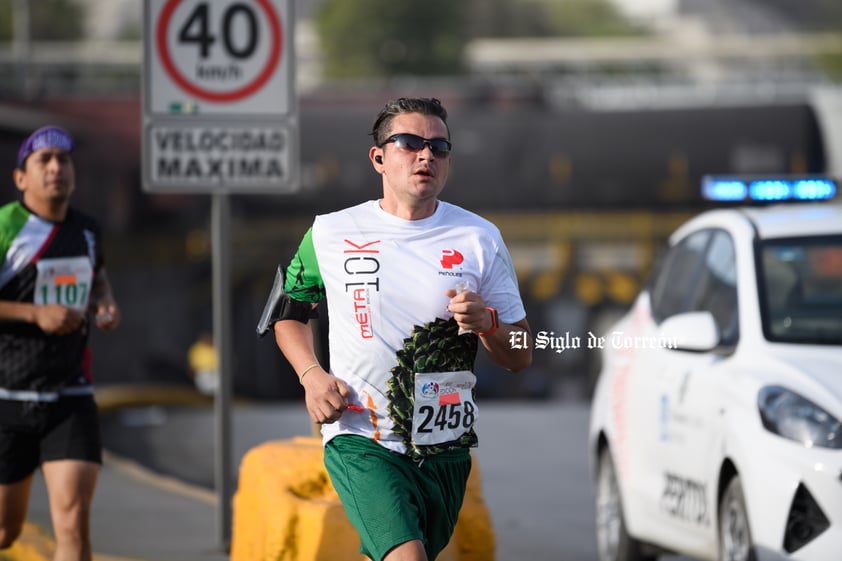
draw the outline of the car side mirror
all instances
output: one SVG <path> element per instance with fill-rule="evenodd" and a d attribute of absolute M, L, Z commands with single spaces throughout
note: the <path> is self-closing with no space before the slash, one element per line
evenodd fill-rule
<path fill-rule="evenodd" d="M 712 314 L 707 311 L 684 312 L 668 318 L 661 323 L 658 334 L 659 339 L 671 345 L 670 347 L 680 350 L 702 352 L 710 351 L 717 347 L 720 342 L 720 333 Z"/>

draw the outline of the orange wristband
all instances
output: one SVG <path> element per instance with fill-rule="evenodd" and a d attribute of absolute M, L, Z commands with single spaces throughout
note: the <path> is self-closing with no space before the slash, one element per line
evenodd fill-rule
<path fill-rule="evenodd" d="M 492 324 L 491 328 L 487 331 L 483 332 L 478 332 L 477 334 L 483 337 L 492 335 L 499 327 L 498 321 L 497 310 L 491 307 L 485 307 L 490 312 L 491 316 Z"/>

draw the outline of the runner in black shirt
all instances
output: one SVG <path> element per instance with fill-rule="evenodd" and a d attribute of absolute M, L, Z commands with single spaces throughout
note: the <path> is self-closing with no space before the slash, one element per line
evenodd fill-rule
<path fill-rule="evenodd" d="M 87 339 L 92 324 L 108 332 L 118 326 L 121 317 L 105 272 L 99 227 L 92 219 L 68 206 L 75 187 L 75 172 L 71 156 L 73 140 L 66 130 L 51 126 L 36 130 L 20 147 L 14 179 L 22 200 L 0 207 L 0 549 L 9 547 L 21 532 L 26 513 L 33 473 L 40 464 L 46 481 L 56 542 L 55 559 L 89 561 L 92 555 L 89 532 L 90 506 L 101 462 L 101 448 L 98 412 L 94 399 Z"/>

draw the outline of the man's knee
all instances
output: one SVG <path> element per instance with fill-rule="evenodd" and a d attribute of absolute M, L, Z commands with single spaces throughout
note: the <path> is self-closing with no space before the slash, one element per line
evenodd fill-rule
<path fill-rule="evenodd" d="M 59 533 L 64 536 L 76 538 L 84 538 L 88 532 L 90 513 L 90 504 L 80 501 L 70 507 L 54 512 L 52 517 L 53 519 L 54 530 L 58 538 Z"/>

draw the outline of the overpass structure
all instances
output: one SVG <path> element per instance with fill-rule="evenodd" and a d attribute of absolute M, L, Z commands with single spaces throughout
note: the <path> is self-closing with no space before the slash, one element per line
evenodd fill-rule
<path fill-rule="evenodd" d="M 548 38 L 479 39 L 471 42 L 466 49 L 466 61 L 473 72 L 484 73 L 539 70 L 543 72 L 566 67 L 597 67 L 601 65 L 624 65 L 630 68 L 641 67 L 651 63 L 673 63 L 690 64 L 694 62 L 711 60 L 719 62 L 799 58 L 842 53 L 842 35 L 835 33 L 779 33 L 766 35 L 724 35 L 692 34 L 679 39 L 669 36 L 592 39 Z"/>

